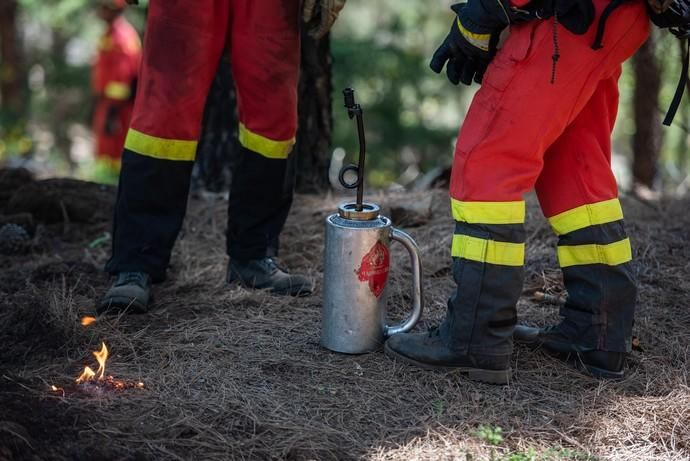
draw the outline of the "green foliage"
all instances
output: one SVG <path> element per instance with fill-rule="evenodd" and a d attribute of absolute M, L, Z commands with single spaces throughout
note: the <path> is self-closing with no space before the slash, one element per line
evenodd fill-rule
<path fill-rule="evenodd" d="M 452 17 L 447 9 L 438 5 L 433 8 L 423 2 L 392 0 L 369 2 L 362 0 L 351 0 L 333 35 L 335 103 L 335 125 L 334 146 L 344 147 L 353 157 L 357 150 L 357 138 L 355 128 L 340 107 L 340 90 L 349 86 L 354 88 L 364 109 L 368 143 L 368 179 L 374 186 L 381 186 L 396 180 L 410 167 L 426 170 L 438 165 L 451 164 L 453 144 L 468 97 L 472 92 L 465 87 L 455 87 L 447 82 L 444 75 L 436 75 L 428 67 L 428 61 L 437 44 L 443 40 Z"/>
<path fill-rule="evenodd" d="M 501 427 L 480 426 L 475 434 L 475 436 L 489 444 L 496 446 L 500 445 L 503 441 L 503 431 Z"/>
<path fill-rule="evenodd" d="M 104 25 L 94 12 L 95 1 L 90 0 L 19 0 L 20 10 L 19 27 L 24 43 L 24 66 L 28 83 L 27 120 L 16 120 L 12 129 L 7 129 L 9 124 L 3 123 L 0 129 L 0 162 L 7 158 L 30 154 L 57 173 L 69 173 L 70 165 L 69 151 L 71 147 L 70 133 L 73 126 L 80 124 L 89 125 L 92 108 L 92 100 L 90 92 L 91 63 Z M 143 10 L 134 8 L 127 11 L 127 16 L 132 22 L 141 26 L 144 21 Z"/>
<path fill-rule="evenodd" d="M 518 452 L 507 450 L 501 451 L 500 446 L 504 441 L 503 429 L 500 427 L 482 425 L 477 430 L 474 435 L 492 447 L 491 452 L 491 461 L 596 461 L 596 458 L 589 454 L 567 448 L 559 447 L 550 448 L 541 453 L 539 453 L 533 448 Z"/>

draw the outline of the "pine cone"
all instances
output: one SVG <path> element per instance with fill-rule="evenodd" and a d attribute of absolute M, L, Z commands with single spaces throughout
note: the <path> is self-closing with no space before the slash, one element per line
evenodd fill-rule
<path fill-rule="evenodd" d="M 8 255 L 15 254 L 20 254 L 25 252 L 29 249 L 30 237 L 26 230 L 23 227 L 16 224 L 6 224 L 0 228 L 0 253 Z"/>

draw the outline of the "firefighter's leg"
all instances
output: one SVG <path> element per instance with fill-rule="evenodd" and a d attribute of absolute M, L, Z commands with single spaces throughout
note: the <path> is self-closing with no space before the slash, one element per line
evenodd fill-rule
<path fill-rule="evenodd" d="M 623 214 L 618 198 L 617 184 L 610 167 L 611 142 L 610 137 L 618 106 L 617 72 L 609 78 L 601 81 L 597 90 L 584 109 L 546 154 L 544 168 L 536 186 L 542 209 L 559 237 L 558 256 L 568 293 L 567 304 L 560 310 L 564 320 L 550 335 L 561 347 L 574 352 L 583 351 L 630 352 L 636 289 L 631 260 L 632 256 L 631 246 L 623 225 Z M 618 361 L 620 355 L 610 355 Z"/>
<path fill-rule="evenodd" d="M 515 307 L 522 288 L 522 268 L 524 257 L 524 212 L 523 195 L 533 188 L 542 169 L 544 151 L 557 140 L 587 104 L 602 80 L 608 78 L 643 42 L 648 32 L 648 22 L 643 1 L 634 1 L 620 7 L 608 21 L 607 40 L 603 50 L 591 50 L 595 27 L 583 36 L 564 32 L 558 35 L 561 53 L 555 83 L 551 85 L 553 24 L 545 20 L 512 28 L 510 36 L 489 67 L 461 130 L 456 148 L 451 183 L 451 194 L 456 225 L 452 251 L 454 277 L 458 287 L 448 304 L 447 317 L 433 337 L 422 335 L 403 335 L 391 338 L 386 346 L 396 355 L 418 364 L 463 369 L 480 378 L 476 371 L 508 371 L 516 313 Z M 608 3 L 606 0 L 594 0 L 598 17 Z"/>
<path fill-rule="evenodd" d="M 300 60 L 300 0 L 273 0 L 261 2 L 238 0 L 233 3 L 231 38 L 231 63 L 238 93 L 239 139 L 241 156 L 233 174 L 229 201 L 227 251 L 231 259 L 228 275 L 230 282 L 237 281 L 248 287 L 265 288 L 282 294 L 306 294 L 312 290 L 312 281 L 302 276 L 288 274 L 276 266 L 271 257 L 277 255 L 280 234 L 288 215 L 293 200 L 294 170 L 288 167 L 288 158 L 294 146 L 297 127 L 297 94 Z"/>
<path fill-rule="evenodd" d="M 226 40 L 229 9 L 228 0 L 203 0 L 199 2 L 151 2 L 148 18 L 143 60 L 134 112 L 122 159 L 122 168 L 115 211 L 112 256 L 105 269 L 111 273 L 144 272 L 157 282 L 164 279 L 173 246 L 184 218 L 192 167 L 195 156 L 205 100 Z"/>

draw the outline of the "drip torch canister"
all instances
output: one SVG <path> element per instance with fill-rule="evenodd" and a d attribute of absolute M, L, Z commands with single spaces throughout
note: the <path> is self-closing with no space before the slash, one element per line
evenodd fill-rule
<path fill-rule="evenodd" d="M 354 354 L 369 352 L 380 348 L 387 336 L 411 330 L 421 317 L 423 309 L 421 257 L 417 245 L 409 235 L 393 227 L 390 219 L 380 214 L 380 208 L 377 204 L 363 202 L 366 145 L 361 107 L 355 101 L 354 91 L 349 88 L 343 91 L 345 104 L 350 120 L 356 116 L 359 140 L 359 157 L 357 165 L 352 164 L 344 167 L 339 173 L 339 182 L 347 189 L 357 189 L 356 202 L 340 204 L 337 212 L 326 219 L 323 303 L 322 309 L 321 344 L 332 351 Z M 389 247 L 394 241 L 402 244 L 407 250 L 410 257 L 412 274 L 412 311 L 407 319 L 399 325 L 388 325 L 387 320 L 387 284 L 392 258 Z M 344 176 L 349 172 L 356 174 L 356 180 L 348 182 Z"/>

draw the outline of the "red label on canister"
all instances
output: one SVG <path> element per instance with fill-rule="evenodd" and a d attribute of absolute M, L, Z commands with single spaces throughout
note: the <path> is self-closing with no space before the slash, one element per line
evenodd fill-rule
<path fill-rule="evenodd" d="M 363 258 L 359 269 L 357 270 L 358 278 L 361 282 L 368 282 L 370 290 L 377 298 L 381 296 L 385 288 L 389 272 L 390 261 L 388 248 L 379 240 Z"/>

